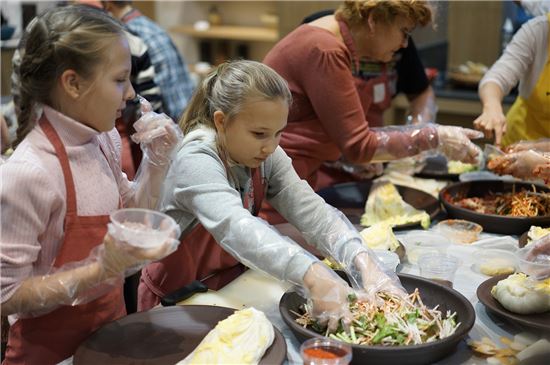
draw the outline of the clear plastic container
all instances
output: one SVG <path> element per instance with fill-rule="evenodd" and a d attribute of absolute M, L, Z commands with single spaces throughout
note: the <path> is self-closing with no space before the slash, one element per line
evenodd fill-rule
<path fill-rule="evenodd" d="M 438 253 L 427 253 L 421 255 L 418 259 L 418 264 L 421 276 L 426 278 L 444 283 L 444 284 L 452 287 L 452 285 L 454 278 L 456 272 L 461 263 L 457 257 L 451 255 Z"/>
<path fill-rule="evenodd" d="M 542 254 L 537 255 L 535 259 L 533 260 L 528 259 L 527 255 L 529 251 L 534 247 L 530 246 L 527 246 L 515 252 L 517 257 L 520 271 L 538 280 L 543 279 L 550 276 L 550 255 Z"/>
<path fill-rule="evenodd" d="M 152 248 L 157 247 L 166 241 L 172 235 L 177 231 L 177 223 L 169 216 L 163 213 L 146 209 L 134 208 L 118 209 L 109 215 L 112 223 L 109 232 L 116 240 L 124 241 L 133 246 L 141 248 Z"/>
<path fill-rule="evenodd" d="M 465 220 L 455 219 L 449 219 L 440 222 L 434 226 L 433 231 L 444 236 L 453 242 L 458 243 L 471 243 L 476 241 L 479 239 L 479 235 L 483 230 L 482 226 L 476 223 Z"/>
<path fill-rule="evenodd" d="M 517 268 L 517 261 L 515 255 L 511 252 L 498 249 L 482 249 L 474 252 L 473 257 L 474 262 L 472 269 L 476 272 L 489 276 L 494 276 L 504 274 L 511 274 L 515 272 Z"/>
<path fill-rule="evenodd" d="M 427 231 L 412 231 L 404 235 L 398 237 L 399 241 L 405 246 L 407 260 L 412 264 L 416 264 L 420 255 L 428 253 L 438 253 L 445 254 L 450 243 L 449 239 L 439 234 Z"/>
<path fill-rule="evenodd" d="M 382 263 L 386 268 L 390 269 L 395 272 L 400 262 L 399 256 L 395 253 L 388 250 L 385 250 L 375 249 L 371 251 L 373 251 L 377 257 Z"/>
<path fill-rule="evenodd" d="M 304 365 L 345 365 L 350 363 L 352 359 L 352 349 L 350 345 L 343 342 L 333 340 L 325 337 L 324 338 L 314 337 L 303 342 L 300 348 L 300 353 L 303 359 Z"/>

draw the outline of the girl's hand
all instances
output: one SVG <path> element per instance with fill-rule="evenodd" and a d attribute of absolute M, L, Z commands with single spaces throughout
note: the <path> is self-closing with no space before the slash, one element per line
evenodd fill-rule
<path fill-rule="evenodd" d="M 167 115 L 153 112 L 150 105 L 145 99 L 140 98 L 142 115 L 134 124 L 135 133 L 131 137 L 134 142 L 140 144 L 143 151 L 152 163 L 159 166 L 168 164 L 172 160 L 173 154 L 177 149 L 183 137 L 181 130 Z"/>
<path fill-rule="evenodd" d="M 387 273 L 382 270 L 381 266 L 372 259 L 366 251 L 357 255 L 354 262 L 360 273 L 360 277 L 357 283 L 360 283 L 365 291 L 368 299 L 373 300 L 377 292 L 386 292 L 394 294 L 401 297 L 407 296 L 407 294 L 400 282 L 395 273 Z"/>
<path fill-rule="evenodd" d="M 308 300 L 312 306 L 312 313 L 321 325 L 328 325 L 329 331 L 337 330 L 340 320 L 342 320 L 345 326 L 349 326 L 352 320 L 352 316 L 349 310 L 349 296 L 354 294 L 354 290 L 343 280 L 335 273 L 325 265 L 321 263 L 313 263 L 304 276 L 304 284 L 307 292 Z"/>

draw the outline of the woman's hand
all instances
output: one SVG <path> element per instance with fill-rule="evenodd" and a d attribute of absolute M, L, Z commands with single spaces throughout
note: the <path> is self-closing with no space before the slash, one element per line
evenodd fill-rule
<path fill-rule="evenodd" d="M 535 174 L 535 169 L 539 166 L 550 163 L 550 159 L 539 153 L 532 150 L 526 150 L 518 152 L 506 154 L 495 158 L 489 161 L 487 165 L 488 168 L 496 173 L 503 175 L 508 174 L 516 177 L 522 179 L 532 178 Z"/>
<path fill-rule="evenodd" d="M 473 124 L 475 128 L 482 131 L 487 138 L 493 138 L 494 133 L 495 143 L 498 146 L 500 146 L 502 140 L 502 136 L 506 133 L 506 118 L 503 112 L 500 102 L 497 102 L 493 105 L 489 105 L 486 107 L 484 107 L 482 114 L 475 120 Z"/>
<path fill-rule="evenodd" d="M 482 152 L 480 148 L 470 141 L 471 139 L 475 139 L 483 137 L 481 132 L 466 128 L 451 126 L 437 125 L 437 129 L 439 141 L 439 151 L 445 155 L 450 160 L 457 160 L 468 163 L 477 163 L 477 160 Z"/>

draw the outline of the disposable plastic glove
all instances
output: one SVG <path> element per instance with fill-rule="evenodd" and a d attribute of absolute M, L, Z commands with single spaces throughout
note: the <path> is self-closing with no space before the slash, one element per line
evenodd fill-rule
<path fill-rule="evenodd" d="M 139 143 L 143 153 L 142 161 L 139 167 L 133 182 L 134 198 L 127 206 L 155 209 L 162 195 L 162 190 L 167 172 L 171 162 L 174 158 L 183 138 L 183 134 L 179 128 L 168 116 L 151 111 L 151 105 L 144 99 L 140 97 L 142 116 L 134 125 L 136 132 L 131 137 L 134 142 Z"/>
<path fill-rule="evenodd" d="M 404 298 L 407 294 L 405 290 L 402 286 L 396 274 L 392 271 L 384 267 L 382 263 L 378 260 L 372 250 L 369 250 L 358 254 L 353 261 L 355 265 L 347 269 L 348 275 L 352 280 L 352 287 L 362 289 L 366 292 L 368 300 L 374 300 L 376 293 L 381 292 L 386 292 L 391 293 Z"/>
<path fill-rule="evenodd" d="M 321 325 L 328 325 L 329 331 L 337 330 L 340 319 L 346 329 L 352 321 L 352 316 L 349 310 L 349 296 L 353 294 L 357 295 L 351 287 L 333 271 L 322 263 L 318 262 L 311 265 L 304 277 L 304 284 L 309 305 L 311 306 L 313 315 Z"/>
<path fill-rule="evenodd" d="M 130 244 L 116 240 L 109 234 L 107 234 L 104 241 L 104 245 L 100 247 L 98 254 L 98 261 L 105 272 L 107 276 L 119 275 L 125 277 L 132 275 L 150 262 L 160 260 L 175 251 L 179 243 L 175 235 L 167 239 L 163 244 L 158 247 L 146 249 L 133 246 Z"/>
<path fill-rule="evenodd" d="M 144 158 L 147 158 L 153 164 L 159 166 L 167 165 L 173 159 L 173 155 L 183 138 L 183 134 L 177 125 L 165 114 L 160 114 L 153 112 L 150 104 L 144 98 L 140 97 L 142 116 L 135 122 L 133 126 L 136 131 L 131 137 L 134 142 L 140 144 L 142 150 L 144 154 Z"/>
<path fill-rule="evenodd" d="M 527 150 L 518 152 L 506 154 L 495 158 L 489 161 L 487 165 L 488 168 L 496 173 L 503 175 L 508 174 L 516 177 L 522 179 L 532 178 L 536 167 L 550 162 L 550 158 L 545 157 L 543 154 L 530 150 Z"/>
<path fill-rule="evenodd" d="M 533 174 L 534 176 L 543 180 L 548 185 L 550 185 L 550 162 L 541 165 L 539 165 L 534 169 Z"/>
<path fill-rule="evenodd" d="M 58 268 L 52 268 L 47 274 L 30 277 L 24 280 L 11 298 L 2 304 L 3 313 L 7 315 L 16 313 L 21 317 L 35 317 L 48 313 L 64 304 L 73 306 L 87 303 L 105 294 L 114 287 L 122 285 L 123 278 L 138 270 L 149 262 L 160 259 L 174 251 L 177 246 L 178 241 L 171 237 L 157 248 L 149 250 L 143 250 L 115 240 L 108 233 L 104 239 L 104 243 L 93 249 L 88 257 L 80 261 L 68 263 Z"/>
<path fill-rule="evenodd" d="M 529 245 L 532 247 L 527 253 L 525 257 L 526 261 L 547 262 L 550 258 L 550 235 L 546 235 L 533 242 Z M 537 270 L 536 275 L 536 280 L 541 280 L 550 277 L 550 264 L 547 269 Z M 526 274 L 531 275 L 527 271 Z"/>
<path fill-rule="evenodd" d="M 447 126 L 437 125 L 439 144 L 438 150 L 450 160 L 457 160 L 468 163 L 477 163 L 482 152 L 480 148 L 469 140 L 483 137 L 483 133 L 471 129 L 453 126 Z"/>
<path fill-rule="evenodd" d="M 511 145 L 504 149 L 506 153 L 511 153 L 529 150 L 534 150 L 538 152 L 550 152 L 550 138 L 545 138 L 532 141 L 528 141 L 524 140 Z"/>

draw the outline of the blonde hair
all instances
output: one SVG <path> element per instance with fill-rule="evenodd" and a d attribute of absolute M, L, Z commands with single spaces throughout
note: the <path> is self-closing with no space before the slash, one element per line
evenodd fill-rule
<path fill-rule="evenodd" d="M 397 16 L 403 16 L 415 23 L 415 25 L 425 26 L 433 20 L 434 9 L 429 5 L 427 1 L 417 0 L 361 0 L 357 1 L 351 0 L 346 0 L 337 10 L 335 14 L 343 19 L 351 26 L 356 25 L 360 25 L 365 23 L 369 15 L 372 15 L 373 19 L 388 24 L 392 24 Z"/>
<path fill-rule="evenodd" d="M 244 104 L 255 98 L 267 100 L 283 99 L 289 107 L 292 97 L 286 81 L 272 69 L 266 65 L 258 62 L 246 60 L 237 60 L 221 64 L 215 69 L 211 71 L 194 93 L 185 112 L 180 120 L 179 125 L 185 134 L 202 124 L 215 129 L 213 115 L 216 110 L 222 111 L 229 121 L 240 112 Z"/>
<path fill-rule="evenodd" d="M 214 112 L 219 110 L 225 114 L 228 124 L 239 113 L 247 102 L 257 99 L 272 101 L 282 99 L 289 107 L 292 101 L 292 97 L 286 81 L 272 69 L 266 65 L 258 62 L 247 60 L 237 60 L 221 64 L 206 77 L 193 95 L 179 123 L 184 135 L 201 126 L 206 126 L 216 130 L 214 122 Z M 233 177 L 228 165 L 229 158 L 226 151 L 224 139 L 217 133 L 216 142 L 218 151 L 229 177 Z"/>
<path fill-rule="evenodd" d="M 18 124 L 16 146 L 34 127 L 35 122 L 34 109 L 37 102 L 53 106 L 52 92 L 57 80 L 65 70 L 72 69 L 85 78 L 91 78 L 98 72 L 98 68 L 107 55 L 106 50 L 112 41 L 124 35 L 123 25 L 101 10 L 87 6 L 79 5 L 73 5 L 48 9 L 32 21 L 26 30 L 19 48 L 21 59 L 18 67 L 14 67 L 14 71 L 19 78 L 20 101 L 18 111 Z"/>

